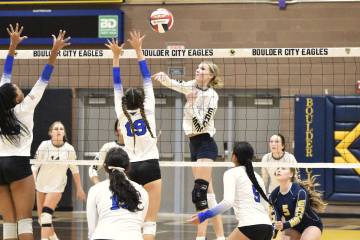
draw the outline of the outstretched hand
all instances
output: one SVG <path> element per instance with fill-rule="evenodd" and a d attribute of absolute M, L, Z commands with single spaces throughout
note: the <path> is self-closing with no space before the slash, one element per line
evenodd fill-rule
<path fill-rule="evenodd" d="M 52 50 L 55 51 L 59 51 L 63 48 L 70 45 L 71 43 L 68 41 L 72 38 L 70 36 L 66 38 L 65 37 L 66 31 L 64 30 L 60 30 L 57 37 L 54 35 L 52 35 L 53 39 L 53 45 Z"/>
<path fill-rule="evenodd" d="M 123 54 L 123 51 L 124 43 L 119 46 L 118 40 L 116 39 L 112 39 L 111 42 L 108 38 L 107 43 L 105 43 L 105 46 L 109 48 L 112 52 L 114 57 L 118 57 L 117 58 Z"/>
<path fill-rule="evenodd" d="M 139 31 L 135 31 L 135 30 L 130 32 L 130 37 L 127 41 L 129 42 L 133 49 L 137 50 L 141 50 L 142 48 L 142 44 L 143 40 L 145 37 L 145 35 L 142 35 L 141 37 L 141 33 Z"/>
<path fill-rule="evenodd" d="M 161 83 L 167 80 L 169 80 L 169 76 L 165 73 L 164 72 L 161 72 L 157 73 L 151 76 L 152 80 L 153 80 L 157 81 Z"/>
<path fill-rule="evenodd" d="M 15 28 L 10 24 L 8 28 L 6 28 L 7 31 L 10 37 L 10 45 L 16 48 L 18 44 L 24 40 L 25 39 L 27 39 L 27 36 L 21 36 L 22 33 L 24 28 L 22 25 L 20 28 L 19 23 L 16 23 Z"/>
<path fill-rule="evenodd" d="M 200 221 L 197 214 L 193 215 L 192 215 L 190 219 L 187 220 L 187 222 L 192 224 L 196 225 L 200 224 Z"/>

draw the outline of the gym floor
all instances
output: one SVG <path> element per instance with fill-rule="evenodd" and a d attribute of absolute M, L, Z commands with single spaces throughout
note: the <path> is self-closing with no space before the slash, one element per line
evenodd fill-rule
<path fill-rule="evenodd" d="M 191 215 L 167 214 L 160 214 L 158 223 L 157 240 L 188 240 L 195 239 L 196 227 L 186 223 L 186 221 Z M 55 230 L 60 240 L 83 240 L 87 239 L 87 226 L 86 217 L 84 212 L 55 212 L 54 222 Z M 360 239 L 360 217 L 355 217 L 353 218 L 322 218 L 325 226 L 322 239 L 325 240 L 356 240 Z M 228 215 L 223 216 L 224 228 L 226 234 L 230 233 L 236 225 L 236 221 L 234 217 L 235 216 Z M 34 231 L 35 233 L 35 239 L 40 239 L 40 227 L 36 222 Z M 215 239 L 215 235 L 210 225 L 209 227 L 207 236 L 209 240 Z M 0 236 L 2 236 L 2 227 L 0 230 Z"/>

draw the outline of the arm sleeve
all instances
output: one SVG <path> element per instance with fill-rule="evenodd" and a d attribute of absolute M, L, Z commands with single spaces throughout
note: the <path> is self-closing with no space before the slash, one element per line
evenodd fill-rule
<path fill-rule="evenodd" d="M 198 213 L 198 217 L 200 221 L 200 223 L 204 222 L 206 219 L 211 218 L 226 211 L 232 207 L 235 199 L 235 195 L 236 181 L 234 177 L 229 174 L 227 171 L 224 175 L 224 197 L 222 201 L 214 207 L 203 212 Z"/>
<path fill-rule="evenodd" d="M 187 81 L 177 80 L 171 79 L 168 77 L 166 78 L 165 78 L 161 81 L 161 84 L 167 87 L 180 93 L 187 94 L 191 93 L 193 91 L 195 83 L 195 80 Z"/>
<path fill-rule="evenodd" d="M 44 68 L 42 73 L 39 79 L 35 84 L 29 94 L 25 97 L 23 102 L 20 104 L 21 108 L 23 111 L 32 112 L 40 101 L 47 86 L 54 68 L 52 65 L 47 64 Z"/>
<path fill-rule="evenodd" d="M 192 120 L 195 126 L 198 126 L 196 130 L 200 132 L 209 124 L 210 120 L 214 118 L 218 103 L 218 96 L 214 94 L 214 96 L 208 97 L 206 97 L 204 107 L 203 105 L 200 109 L 195 105 L 197 104 L 193 104 L 192 109 L 192 116 L 193 116 Z"/>
<path fill-rule="evenodd" d="M 146 60 L 142 60 L 138 62 L 140 70 L 143 80 L 143 84 L 145 96 L 144 106 L 145 108 L 146 109 L 152 112 L 155 112 L 155 98 L 151 76 L 150 72 L 147 66 Z"/>
<path fill-rule="evenodd" d="M 76 160 L 77 157 L 76 154 L 75 150 L 72 148 L 73 149 L 69 150 L 69 153 L 68 160 Z M 69 167 L 73 175 L 74 174 L 79 173 L 79 169 L 77 165 L 69 165 Z"/>
<path fill-rule="evenodd" d="M 97 223 L 98 219 L 98 216 L 96 202 L 95 196 L 96 198 L 96 194 L 94 191 L 94 187 L 90 188 L 88 195 L 86 207 L 87 218 L 88 226 L 88 238 L 91 239 L 93 233 L 94 233 Z"/>
<path fill-rule="evenodd" d="M 286 229 L 291 228 L 299 224 L 304 216 L 306 203 L 307 199 L 307 194 L 305 190 L 301 189 L 298 194 L 296 207 L 295 210 L 294 217 L 284 223 L 284 227 L 282 228 Z"/>
<path fill-rule="evenodd" d="M 0 83 L 0 87 L 1 86 L 6 83 L 10 83 L 11 82 L 12 70 L 14 59 L 14 57 L 9 55 L 8 54 L 5 60 L 4 69 L 1 79 Z"/>
<path fill-rule="evenodd" d="M 271 204 L 270 205 L 270 214 L 272 222 L 275 223 L 277 221 L 281 221 L 281 214 L 277 206 L 275 205 L 274 198 L 271 194 L 269 197 L 269 199 Z"/>
<path fill-rule="evenodd" d="M 118 67 L 113 67 L 113 74 L 114 92 L 114 99 L 115 109 L 116 115 L 118 119 L 123 115 L 122 106 L 123 89 L 120 74 L 120 68 Z"/>

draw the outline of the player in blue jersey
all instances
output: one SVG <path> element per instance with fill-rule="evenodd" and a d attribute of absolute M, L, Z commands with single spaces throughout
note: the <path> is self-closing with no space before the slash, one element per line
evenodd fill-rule
<path fill-rule="evenodd" d="M 21 36 L 23 29 L 17 22 L 14 28 L 11 24 L 7 30 L 10 36 L 10 42 L 9 51 L 5 61 L 4 70 L 0 82 L 0 214 L 3 218 L 3 239 L 11 239 L 30 240 L 34 239 L 33 235 L 32 218 L 32 211 L 35 200 L 35 186 L 30 163 L 30 151 L 33 138 L 34 116 L 34 112 L 36 107 L 40 101 L 51 77 L 58 53 L 64 47 L 70 45 L 69 41 L 70 37 L 65 38 L 66 31 L 60 30 L 57 37 L 53 35 L 53 45 L 47 63 L 44 67 L 42 73 L 28 95 L 24 97 L 23 93 L 19 87 L 11 82 L 12 76 L 12 70 L 15 53 L 16 48 L 20 42 L 27 37 Z"/>
<path fill-rule="evenodd" d="M 252 160 L 254 157 L 254 150 L 248 142 L 236 142 L 234 145 L 232 157 L 232 161 L 236 167 L 227 170 L 224 174 L 223 180 L 224 184 L 224 197 L 222 201 L 214 207 L 195 215 L 188 221 L 194 224 L 198 224 L 203 222 L 207 219 L 215 217 L 215 216 L 224 212 L 233 207 L 238 224 L 231 234 L 226 238 L 229 240 L 270 240 L 273 233 L 273 229 L 269 215 L 269 208 L 268 199 L 265 193 L 265 188 L 263 180 L 253 169 Z"/>
<path fill-rule="evenodd" d="M 113 51 L 113 67 L 114 97 L 115 109 L 119 124 L 120 131 L 123 135 L 125 145 L 124 149 L 128 154 L 130 159 L 131 165 L 130 171 L 128 176 L 133 181 L 143 186 L 149 195 L 149 207 L 143 228 L 144 240 L 154 240 L 156 233 L 156 224 L 157 214 L 160 208 L 162 183 L 159 162 L 159 154 L 157 146 L 155 115 L 155 97 L 150 73 L 148 69 L 146 61 L 142 51 L 142 44 L 144 37 L 138 32 L 134 31 L 130 33 L 130 38 L 128 41 L 135 51 L 143 80 L 143 88 L 139 89 L 135 88 L 128 88 L 124 93 L 122 82 L 120 76 L 119 60 L 123 50 L 123 45 L 119 46 L 117 40 L 108 41 L 107 47 Z"/>
<path fill-rule="evenodd" d="M 284 231 L 284 236 L 289 236 L 291 240 L 301 239 L 312 240 L 317 240 L 321 239 L 322 229 L 323 231 L 323 225 L 318 213 L 325 211 L 326 204 L 322 201 L 320 193 L 315 191 L 315 187 L 319 185 L 315 183 L 315 177 L 309 174 L 308 179 L 303 181 L 296 179 L 296 170 L 293 168 L 278 168 L 275 173 L 280 186 L 274 189 L 270 196 L 270 201 L 273 205 L 275 216 L 275 221 L 274 225 L 277 230 Z"/>

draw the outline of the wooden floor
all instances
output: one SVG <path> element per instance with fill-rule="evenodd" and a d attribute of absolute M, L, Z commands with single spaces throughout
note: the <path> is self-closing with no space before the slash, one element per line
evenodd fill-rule
<path fill-rule="evenodd" d="M 158 223 L 157 240 L 190 240 L 195 239 L 196 230 L 194 226 L 185 223 L 186 219 L 191 215 L 160 214 Z M 85 213 L 81 212 L 57 212 L 54 218 L 54 224 L 58 237 L 62 240 L 83 240 L 87 239 L 87 225 Z M 360 218 L 356 217 L 357 218 L 323 218 L 324 225 L 325 227 L 322 239 L 325 240 L 360 240 Z M 233 216 L 224 216 L 224 229 L 226 233 L 230 233 L 236 225 L 236 221 Z M 209 240 L 215 239 L 215 235 L 212 228 L 209 227 L 207 236 Z M 40 239 L 39 232 L 39 225 L 35 222 L 35 239 Z M 0 236 L 2 236 L 2 227 L 0 230 Z"/>

